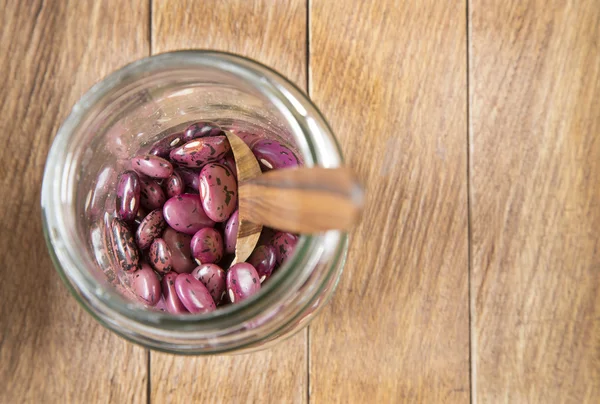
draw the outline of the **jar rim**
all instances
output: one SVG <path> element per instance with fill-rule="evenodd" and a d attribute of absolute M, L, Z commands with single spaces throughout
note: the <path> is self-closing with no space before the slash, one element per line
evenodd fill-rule
<path fill-rule="evenodd" d="M 86 262 L 76 245 L 76 236 L 65 223 L 61 206 L 69 195 L 68 168 L 64 166 L 67 158 L 66 148 L 70 139 L 87 120 L 94 107 L 126 83 L 132 83 L 148 75 L 167 69 L 206 67 L 224 70 L 244 80 L 263 94 L 279 108 L 285 110 L 284 116 L 290 125 L 301 130 L 295 137 L 303 136 L 304 143 L 299 145 L 307 166 L 321 165 L 330 168 L 340 166 L 343 161 L 340 147 L 323 115 L 307 96 L 294 84 L 272 69 L 258 62 L 242 56 L 224 52 L 200 50 L 190 50 L 164 53 L 144 58 L 127 65 L 105 77 L 86 92 L 74 106 L 71 112 L 59 129 L 51 147 L 45 166 L 41 197 L 43 230 L 48 248 L 56 269 L 66 285 L 82 306 L 104 325 L 128 339 L 140 342 L 137 333 L 149 329 L 187 333 L 213 331 L 249 320 L 270 307 L 285 296 L 285 288 L 296 285 L 310 274 L 310 261 L 319 255 L 321 235 L 302 235 L 293 255 L 262 289 L 260 293 L 241 303 L 225 307 L 210 313 L 181 316 L 141 309 L 139 304 L 128 304 L 125 298 L 106 291 L 98 291 L 97 281 L 85 270 Z M 123 334 L 111 321 L 112 316 L 120 317 L 124 320 L 133 320 L 139 323 L 137 331 Z M 334 156 L 325 162 L 319 149 L 324 146 L 315 139 L 315 128 L 320 128 L 321 135 L 326 136 L 335 150 L 327 152 Z M 345 252 L 347 233 L 334 231 L 340 237 L 335 253 L 338 260 Z M 108 317 L 97 314 L 90 306 L 111 313 Z M 55 186 L 59 178 L 60 186 Z"/>

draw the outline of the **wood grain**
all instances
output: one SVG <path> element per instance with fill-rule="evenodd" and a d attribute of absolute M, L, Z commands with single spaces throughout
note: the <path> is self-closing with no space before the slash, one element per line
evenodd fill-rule
<path fill-rule="evenodd" d="M 231 52 L 255 59 L 278 71 L 302 88 L 306 87 L 306 0 L 300 0 L 167 0 L 153 0 L 152 15 L 152 50 L 153 54 L 180 49 L 207 49 Z"/>
<path fill-rule="evenodd" d="M 471 0 L 470 10 L 472 22 L 470 47 L 471 143 L 472 254 L 473 353 L 474 389 L 478 403 L 546 403 L 554 402 L 595 403 L 600 397 L 600 182 L 600 4 L 596 1 L 493 1 Z"/>
<path fill-rule="evenodd" d="M 305 88 L 306 56 L 306 5 L 304 0 L 292 0 L 284 2 L 276 2 L 268 0 L 184 1 L 153 1 L 152 30 L 153 53 L 158 53 L 177 49 L 198 48 L 222 50 L 239 53 L 264 63 L 278 70 L 300 86 Z M 244 355 L 189 358 L 153 353 L 151 357 L 151 401 L 157 403 L 181 402 L 232 403 L 244 402 L 269 403 L 300 403 L 306 401 L 307 381 L 306 332 L 303 331 L 280 345 L 267 351 Z"/>
<path fill-rule="evenodd" d="M 0 276 L 3 280 L 0 284 L 0 364 L 0 403 L 37 402 L 41 403 L 88 402 L 146 402 L 146 354 L 143 349 L 132 345 L 100 326 L 80 307 L 61 282 L 50 261 L 42 234 L 40 204 L 40 188 L 46 154 L 56 131 L 76 100 L 95 82 L 113 70 L 137 58 L 148 55 L 148 8 L 133 1 L 122 1 L 106 8 L 102 2 L 82 1 L 0 1 L 0 77 L 4 78 L 0 91 L 0 162 L 0 184 L 2 191 L 0 202 Z"/>
<path fill-rule="evenodd" d="M 304 234 L 311 234 L 334 229 L 349 230 L 357 225 L 363 206 L 363 193 L 351 170 L 346 167 L 337 168 L 299 167 L 299 168 L 270 171 L 239 185 L 240 220 L 247 218 L 263 225 L 283 231 Z M 273 212 L 278 212 L 276 217 Z"/>
<path fill-rule="evenodd" d="M 466 67 L 466 4 L 462 1 L 424 1 L 414 2 L 346 0 L 342 1 L 310 0 L 310 94 L 328 118 L 342 145 L 347 164 L 355 170 L 366 187 L 367 200 L 361 226 L 354 233 L 345 271 L 333 301 L 310 326 L 310 402 L 317 403 L 469 402 L 469 332 L 468 287 Z"/>

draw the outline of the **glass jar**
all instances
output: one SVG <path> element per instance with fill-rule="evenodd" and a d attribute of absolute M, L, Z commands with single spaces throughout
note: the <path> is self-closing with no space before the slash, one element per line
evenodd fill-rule
<path fill-rule="evenodd" d="M 154 310 L 127 298 L 121 274 L 114 272 L 113 258 L 107 238 L 107 224 L 114 213 L 115 186 L 118 174 L 127 167 L 130 158 L 162 137 L 199 120 L 211 120 L 228 129 L 259 131 L 269 137 L 280 138 L 293 145 L 306 166 L 338 167 L 343 163 L 340 148 L 321 113 L 299 89 L 276 72 L 254 61 L 227 53 L 204 51 L 180 51 L 153 56 L 133 63 L 112 74 L 89 90 L 76 105 L 58 132 L 47 159 L 42 188 L 42 215 L 46 240 L 57 271 L 79 303 L 102 324 L 125 338 L 153 349 L 182 354 L 209 354 L 255 350 L 279 341 L 301 329 L 332 294 L 342 271 L 347 251 L 348 238 L 346 232 L 334 231 L 300 237 L 295 252 L 264 285 L 259 293 L 238 304 L 229 305 L 207 314 L 177 316 Z"/>

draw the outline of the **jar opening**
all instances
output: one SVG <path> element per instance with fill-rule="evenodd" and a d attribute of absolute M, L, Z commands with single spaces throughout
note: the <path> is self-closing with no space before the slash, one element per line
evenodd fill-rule
<path fill-rule="evenodd" d="M 301 237 L 294 254 L 264 286 L 257 295 L 238 305 L 231 305 L 207 314 L 179 316 L 150 311 L 124 298 L 111 287 L 104 271 L 94 270 L 89 263 L 98 263 L 100 269 L 111 266 L 110 255 L 101 236 L 101 224 L 106 221 L 105 207 L 111 203 L 111 193 L 117 173 L 134 152 L 150 145 L 167 130 L 175 130 L 197 120 L 218 120 L 222 126 L 242 124 L 254 129 L 259 127 L 271 136 L 290 136 L 285 140 L 295 145 L 306 166 L 338 167 L 342 162 L 340 150 L 327 124 L 317 109 L 293 84 L 263 65 L 235 55 L 204 51 L 183 51 L 158 55 L 135 62 L 112 74 L 90 89 L 75 106 L 57 134 L 47 159 L 42 190 L 42 214 L 46 239 L 58 272 L 82 305 L 104 324 L 130 339 L 158 347 L 153 341 L 168 341 L 172 347 L 180 347 L 187 341 L 189 351 L 214 351 L 217 338 L 219 348 L 243 345 L 241 337 L 249 344 L 256 336 L 257 329 L 277 329 L 283 324 L 272 320 L 272 311 L 288 304 L 296 309 L 312 301 L 318 287 L 310 282 L 311 293 L 299 293 L 318 267 L 335 256 L 344 255 L 346 235 L 336 231 Z M 323 269 L 322 281 L 332 274 Z"/>

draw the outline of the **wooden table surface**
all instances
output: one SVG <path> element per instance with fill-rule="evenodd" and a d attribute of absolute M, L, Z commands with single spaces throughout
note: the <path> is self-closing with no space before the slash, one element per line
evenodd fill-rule
<path fill-rule="evenodd" d="M 398 403 L 402 402 L 563 403 L 595 403 L 600 401 L 600 1 L 543 0 L 335 0 L 69 0 L 0 0 L 0 230 L 0 403 L 193 403 Z M 129 62 L 152 54 L 186 48 L 220 49 L 249 56 L 277 69 L 307 91 L 328 118 L 341 143 L 347 160 L 367 187 L 368 201 L 362 223 L 354 232 L 346 269 L 333 300 L 309 327 L 273 349 L 249 355 L 190 358 L 151 352 L 127 342 L 98 325 L 71 297 L 53 269 L 42 236 L 39 200 L 44 162 L 53 137 L 75 101 L 98 79 Z"/>

